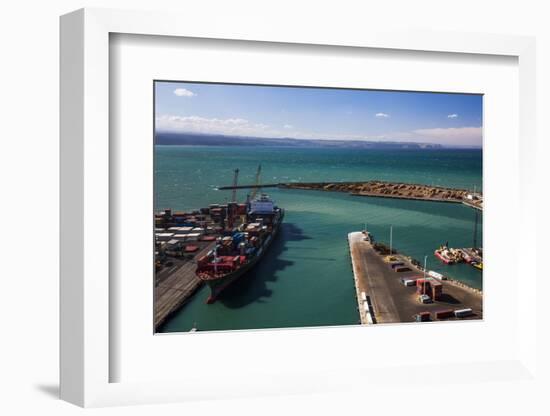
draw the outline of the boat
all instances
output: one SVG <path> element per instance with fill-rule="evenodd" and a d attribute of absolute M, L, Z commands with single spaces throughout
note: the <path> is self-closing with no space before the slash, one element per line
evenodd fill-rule
<path fill-rule="evenodd" d="M 466 249 L 461 249 L 460 251 L 462 258 L 465 262 L 470 264 L 471 263 L 475 260 L 474 259 L 472 255 L 470 255 Z"/>
<path fill-rule="evenodd" d="M 438 249 L 434 251 L 434 255 L 446 264 L 454 264 L 460 261 L 459 253 L 457 253 L 455 249 L 450 249 L 447 245 L 443 245 Z"/>
<path fill-rule="evenodd" d="M 472 266 L 479 270 L 483 270 L 483 263 L 481 262 L 474 262 L 470 264 L 474 265 Z"/>
<path fill-rule="evenodd" d="M 224 237 L 218 238 L 215 248 L 198 260 L 196 272 L 197 277 L 206 283 L 210 289 L 210 294 L 207 300 L 209 304 L 215 302 L 222 291 L 253 268 L 265 254 L 278 233 L 284 217 L 284 210 L 276 206 L 267 194 L 262 194 L 247 203 L 246 221 L 242 222 L 237 229 Z"/>

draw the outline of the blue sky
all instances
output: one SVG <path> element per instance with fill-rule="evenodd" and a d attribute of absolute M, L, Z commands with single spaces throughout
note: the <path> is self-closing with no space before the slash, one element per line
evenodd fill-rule
<path fill-rule="evenodd" d="M 417 142 L 465 146 L 482 146 L 482 97 L 478 95 L 335 89 L 281 87 L 173 82 L 155 82 L 156 103 L 155 114 L 157 131 L 180 132 L 275 138 L 358 140 Z"/>

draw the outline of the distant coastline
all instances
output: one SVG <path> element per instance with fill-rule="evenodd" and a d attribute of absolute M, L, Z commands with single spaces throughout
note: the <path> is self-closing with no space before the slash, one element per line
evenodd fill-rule
<path fill-rule="evenodd" d="M 482 149 L 477 147 L 450 147 L 439 144 L 414 142 L 386 141 L 388 142 L 376 141 L 346 140 L 320 140 L 285 138 L 268 138 L 233 136 L 162 132 L 155 133 L 155 145 L 192 145 L 215 146 L 257 146 L 304 147 L 343 148 L 372 149 L 450 149 L 454 148 L 461 149 Z"/>

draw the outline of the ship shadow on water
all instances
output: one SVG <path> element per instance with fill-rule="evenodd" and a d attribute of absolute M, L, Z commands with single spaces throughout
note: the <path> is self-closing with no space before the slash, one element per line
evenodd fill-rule
<path fill-rule="evenodd" d="M 217 301 L 229 308 L 234 309 L 244 307 L 254 302 L 261 303 L 272 295 L 272 291 L 267 286 L 267 282 L 276 282 L 278 272 L 283 270 L 287 267 L 293 265 L 294 261 L 286 260 L 281 258 L 281 254 L 288 250 L 287 242 L 304 240 L 312 238 L 304 234 L 301 228 L 292 223 L 282 223 L 279 233 L 264 256 L 254 268 L 222 292 Z"/>

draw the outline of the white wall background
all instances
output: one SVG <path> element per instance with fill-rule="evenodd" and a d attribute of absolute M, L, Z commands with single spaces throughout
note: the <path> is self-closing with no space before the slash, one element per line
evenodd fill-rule
<path fill-rule="evenodd" d="M 0 341 L 0 413 L 6 415 L 29 414 L 80 414 L 80 409 L 57 400 L 58 366 L 58 183 L 58 16 L 83 6 L 146 9 L 163 9 L 183 11 L 189 20 L 202 19 L 207 25 L 212 15 L 233 19 L 266 15 L 281 23 L 282 31 L 286 25 L 298 25 L 306 31 L 310 25 L 322 25 L 330 32 L 347 25 L 363 26 L 375 21 L 405 27 L 431 28 L 441 30 L 537 35 L 538 49 L 538 80 L 539 186 L 546 191 L 542 175 L 547 179 L 550 130 L 546 122 L 550 111 L 550 45 L 549 12 L 544 1 L 463 0 L 459 1 L 410 1 L 406 0 L 301 2 L 288 0 L 266 2 L 239 0 L 226 1 L 98 0 L 79 1 L 59 0 L 21 0 L 1 3 L 0 9 L 0 117 L 1 123 L 0 178 L 2 199 L 0 205 L 0 312 L 2 337 Z M 369 412 L 369 404 L 375 402 L 399 406 L 409 414 L 423 411 L 414 397 L 393 397 L 390 390 L 385 397 L 370 398 L 366 390 L 363 398 L 342 394 L 318 397 L 289 397 L 165 405 L 153 408 L 149 406 L 93 410 L 103 415 L 144 414 L 161 411 L 167 414 L 250 414 L 311 413 L 324 414 Z M 513 414 L 548 414 L 550 406 L 544 399 L 543 391 L 534 391 L 528 385 L 516 387 L 503 383 L 468 389 L 444 410 L 448 414 Z M 548 234 L 548 221 L 543 215 L 548 197 L 541 194 L 537 208 L 542 221 L 539 236 L 539 248 L 549 248 L 543 236 Z M 541 364 L 548 375 L 548 361 L 542 353 Z M 550 290 L 550 286 L 545 281 L 538 291 Z M 19 223 L 31 223 L 31 227 L 21 227 Z M 544 350 L 549 351 L 546 335 L 545 339 Z"/>

